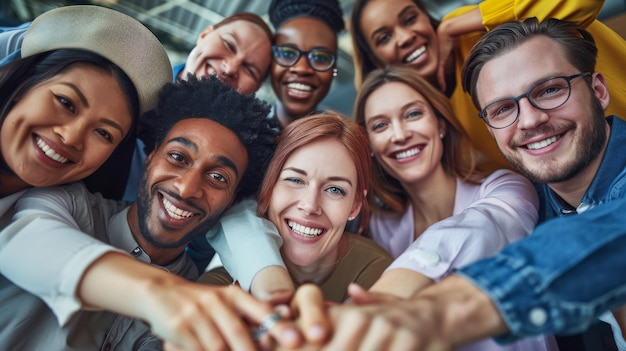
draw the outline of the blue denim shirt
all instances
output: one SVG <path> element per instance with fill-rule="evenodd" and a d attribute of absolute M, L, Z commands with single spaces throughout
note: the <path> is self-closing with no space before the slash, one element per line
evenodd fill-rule
<path fill-rule="evenodd" d="M 526 336 L 550 333 L 568 334 L 581 332 L 595 322 L 602 313 L 626 303 L 626 237 L 626 198 L 623 185 L 626 180 L 626 151 L 626 122 L 616 117 L 606 118 L 611 125 L 611 132 L 606 152 L 600 168 L 575 212 L 564 210 L 546 185 L 540 186 L 543 207 L 541 216 L 547 220 L 536 228 L 529 237 L 512 244 L 493 257 L 485 259 L 461 269 L 458 273 L 471 281 L 489 295 L 509 328 L 510 333 L 499 338 L 500 342 L 508 342 Z"/>

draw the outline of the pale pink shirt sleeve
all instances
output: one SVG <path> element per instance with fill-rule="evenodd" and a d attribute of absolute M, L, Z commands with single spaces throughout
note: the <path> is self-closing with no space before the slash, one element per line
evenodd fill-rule
<path fill-rule="evenodd" d="M 508 170 L 498 170 L 490 175 L 479 186 L 458 181 L 453 216 L 434 224 L 421 234 L 390 266 L 387 270 L 402 268 L 412 269 L 434 280 L 439 280 L 451 273 L 454 269 L 464 266 L 481 258 L 494 254 L 510 243 L 526 236 L 533 230 L 538 218 L 538 197 L 532 184 L 524 177 Z"/>

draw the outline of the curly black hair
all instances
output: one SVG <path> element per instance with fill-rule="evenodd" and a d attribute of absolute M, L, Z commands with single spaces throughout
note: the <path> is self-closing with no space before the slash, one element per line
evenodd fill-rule
<path fill-rule="evenodd" d="M 302 16 L 309 16 L 317 18 L 326 23 L 336 34 L 342 31 L 345 27 L 343 16 L 343 12 L 339 4 L 338 0 L 273 0 L 270 5 L 268 11 L 270 21 L 276 30 L 284 22 L 292 18 Z"/>
<path fill-rule="evenodd" d="M 278 128 L 272 120 L 268 118 L 270 107 L 268 103 L 255 97 L 255 95 L 242 95 L 213 76 L 198 79 L 190 74 L 187 80 L 165 85 L 159 95 L 158 105 L 139 118 L 138 136 L 145 144 L 144 151 L 149 154 L 162 143 L 169 130 L 179 121 L 189 118 L 206 118 L 219 123 L 234 132 L 246 149 L 248 154 L 248 165 L 238 186 L 235 198 L 235 203 L 247 197 L 256 196 L 268 165 L 276 146 L 276 139 Z"/>

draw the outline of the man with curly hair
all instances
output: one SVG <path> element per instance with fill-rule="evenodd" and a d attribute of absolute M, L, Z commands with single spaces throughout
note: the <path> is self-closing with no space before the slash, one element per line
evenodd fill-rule
<path fill-rule="evenodd" d="M 25 312 L 3 314 L 3 326 L 29 325 L 29 339 L 12 331 L 0 338 L 1 349 L 37 349 L 45 339 L 59 341 L 58 347 L 46 343 L 50 349 L 63 349 L 64 345 L 75 345 L 82 349 L 134 349 L 151 345 L 158 346 L 162 342 L 151 333 L 148 325 L 136 319 L 108 312 L 90 312 L 82 310 L 69 315 L 63 325 L 55 305 L 63 286 L 76 280 L 76 291 L 83 292 L 82 282 L 94 280 L 94 267 L 98 267 L 104 255 L 117 252 L 129 254 L 138 260 L 193 280 L 197 279 L 199 271 L 185 251 L 189 241 L 219 227 L 220 218 L 228 208 L 255 201 L 245 199 L 256 194 L 275 147 L 275 130 L 267 118 L 269 105 L 253 96 L 240 94 L 214 77 L 198 80 L 192 77 L 188 81 L 168 84 L 162 90 L 157 107 L 145 114 L 140 121 L 140 136 L 145 143 L 148 156 L 136 203 L 110 200 L 89 192 L 82 183 L 48 188 L 36 188 L 24 195 L 16 206 L 17 212 L 9 234 L 28 244 L 27 250 L 46 257 L 46 276 L 29 292 L 14 286 L 16 301 L 41 301 L 17 309 Z M 210 322 L 193 322 L 209 328 L 210 334 L 232 348 L 241 344 L 242 336 L 232 332 L 242 322 L 223 317 L 225 310 L 240 316 L 240 310 L 251 308 L 249 298 L 231 289 L 214 302 L 205 317 Z M 140 279 L 124 270 L 115 273 L 98 294 L 106 294 L 123 306 L 134 304 L 138 306 L 162 299 L 162 295 L 173 294 L 155 285 L 143 296 L 134 292 L 141 289 Z M 250 242 L 249 246 L 227 243 L 227 252 L 220 252 L 220 245 L 214 245 L 222 256 L 237 255 L 242 266 L 262 268 L 273 264 L 282 265 L 277 245 L 268 245 L 267 238 L 245 237 L 241 241 Z M 61 244 L 47 248 L 39 238 L 44 233 Z M 66 296 L 69 301 L 83 306 L 86 296 Z M 172 309 L 162 303 L 150 307 L 158 315 L 167 316 L 158 309 Z M 253 257 L 252 261 L 242 262 L 241 257 Z M 141 296 L 142 301 L 132 301 L 133 296 Z M 127 290 L 120 296 L 120 284 Z M 136 284 L 119 283 L 137 280 Z"/>

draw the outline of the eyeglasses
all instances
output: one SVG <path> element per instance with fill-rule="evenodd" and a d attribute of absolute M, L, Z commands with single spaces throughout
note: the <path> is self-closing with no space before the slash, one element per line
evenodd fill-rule
<path fill-rule="evenodd" d="M 550 110 L 555 109 L 565 104 L 569 99 L 571 92 L 571 80 L 576 78 L 592 75 L 588 72 L 567 76 L 559 76 L 548 78 L 539 82 L 532 87 L 525 93 L 516 97 L 503 99 L 490 103 L 477 115 L 481 118 L 492 128 L 497 129 L 507 128 L 516 122 L 519 116 L 519 100 L 525 97 L 536 108 L 542 110 Z"/>
<path fill-rule="evenodd" d="M 290 67 L 295 65 L 304 54 L 311 68 L 316 71 L 322 72 L 327 71 L 332 68 L 336 60 L 336 54 L 327 49 L 321 48 L 314 48 L 308 51 L 302 51 L 295 47 L 287 45 L 273 45 L 272 48 L 273 58 L 276 63 L 284 67 Z"/>

